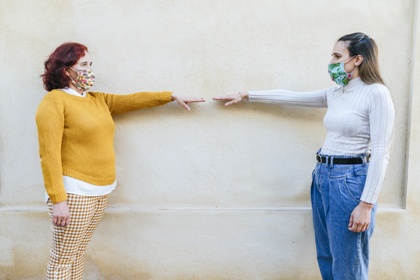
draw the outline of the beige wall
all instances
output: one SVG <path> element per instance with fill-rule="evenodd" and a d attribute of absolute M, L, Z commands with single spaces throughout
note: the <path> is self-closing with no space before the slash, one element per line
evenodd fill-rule
<path fill-rule="evenodd" d="M 311 1 L 240 0 L 201 1 L 188 0 L 130 1 L 0 0 L 0 275 L 0 279 L 43 279 L 51 238 L 47 210 L 43 202 L 43 183 L 39 163 L 34 113 L 45 92 L 40 79 L 45 58 L 60 44 L 66 41 L 79 41 L 89 47 L 98 79 L 94 89 L 100 91 L 124 93 L 146 90 L 171 90 L 208 99 L 205 104 L 193 105 L 190 113 L 173 104 L 116 117 L 117 131 L 115 144 L 119 186 L 111 196 L 109 208 L 88 249 L 86 259 L 86 279 L 318 279 L 309 198 L 310 175 L 314 164 L 314 153 L 322 144 L 325 132 L 321 122 L 325 110 L 257 104 L 242 104 L 231 109 L 210 100 L 213 96 L 242 90 L 284 88 L 295 90 L 311 90 L 332 86 L 326 68 L 333 44 L 339 36 L 361 30 L 376 39 L 380 49 L 380 65 L 396 105 L 397 119 L 392 159 L 380 199 L 377 228 L 372 240 L 371 279 L 416 279 L 419 273 L 420 191 L 417 187 L 420 167 L 420 132 L 416 121 L 419 117 L 420 68 L 416 59 L 420 54 L 415 47 L 420 35 L 417 28 L 418 1 L 373 0 L 341 1 L 333 0 Z"/>

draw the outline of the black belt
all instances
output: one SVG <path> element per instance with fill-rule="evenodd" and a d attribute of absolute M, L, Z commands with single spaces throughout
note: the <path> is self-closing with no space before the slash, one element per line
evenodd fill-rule
<path fill-rule="evenodd" d="M 327 157 L 317 154 L 316 157 L 316 161 L 319 163 L 339 164 L 361 164 L 369 162 L 370 158 L 370 153 L 368 156 L 351 158 L 347 158 L 331 157 L 332 156 Z"/>

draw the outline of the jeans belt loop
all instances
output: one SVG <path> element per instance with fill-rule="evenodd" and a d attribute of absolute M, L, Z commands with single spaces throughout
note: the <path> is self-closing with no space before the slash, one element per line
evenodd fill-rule
<path fill-rule="evenodd" d="M 334 156 L 331 156 L 330 159 L 329 167 L 332 168 L 334 167 Z"/>

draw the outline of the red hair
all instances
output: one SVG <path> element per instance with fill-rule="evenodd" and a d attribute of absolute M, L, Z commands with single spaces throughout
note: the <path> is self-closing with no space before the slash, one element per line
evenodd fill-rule
<path fill-rule="evenodd" d="M 79 59 L 84 56 L 87 51 L 88 53 L 88 48 L 81 44 L 72 42 L 68 42 L 61 45 L 51 54 L 44 64 L 45 69 L 44 74 L 41 75 L 44 84 L 44 88 L 48 91 L 55 89 L 63 88 L 69 86 L 70 79 L 65 72 L 67 68 L 72 66 L 76 64 Z"/>

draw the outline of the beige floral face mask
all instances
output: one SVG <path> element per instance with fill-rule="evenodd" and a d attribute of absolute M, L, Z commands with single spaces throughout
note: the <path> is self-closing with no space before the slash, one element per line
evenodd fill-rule
<path fill-rule="evenodd" d="M 77 89 L 86 91 L 90 89 L 93 85 L 95 80 L 95 76 L 93 70 L 89 69 L 90 70 L 77 70 L 70 67 L 73 71 L 75 71 L 77 75 L 76 79 L 73 79 L 70 77 L 72 83 Z"/>

